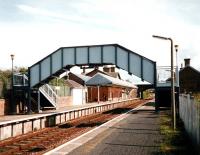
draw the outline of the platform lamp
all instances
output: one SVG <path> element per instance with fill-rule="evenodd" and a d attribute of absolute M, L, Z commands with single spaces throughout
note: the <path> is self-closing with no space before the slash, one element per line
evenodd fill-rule
<path fill-rule="evenodd" d="M 12 107 L 11 105 L 13 114 L 15 113 L 15 109 L 14 100 L 14 85 L 13 87 L 14 83 L 14 70 L 13 63 L 15 55 L 13 54 L 10 55 L 12 63 L 12 67 L 11 80 L 11 87 L 12 89 L 11 94 L 11 98 L 12 102 L 11 100 Z"/>
<path fill-rule="evenodd" d="M 173 53 L 173 48 L 174 48 L 173 44 L 173 40 L 170 38 L 165 37 L 161 36 L 153 35 L 152 37 L 159 39 L 165 40 L 169 40 L 171 44 L 171 101 L 172 117 L 172 126 L 175 131 L 176 127 L 176 115 L 175 111 L 176 113 L 175 106 L 175 95 L 174 80 L 174 64 L 173 60 L 174 62 Z"/>
<path fill-rule="evenodd" d="M 176 90 L 176 94 L 180 94 L 180 83 L 179 74 L 178 59 L 178 49 L 179 45 L 175 45 L 174 48 L 175 46 L 176 56 L 176 86 L 177 86 Z M 178 117 L 179 114 L 179 97 L 177 97 L 176 100 L 176 113 Z"/>
<path fill-rule="evenodd" d="M 12 76 L 13 74 L 13 66 L 14 56 L 16 55 L 12 54 L 9 56 L 11 56 L 12 64 Z"/>
<path fill-rule="evenodd" d="M 180 46 L 176 45 L 173 47 L 175 47 L 176 55 L 176 77 L 177 81 L 176 79 L 177 85 L 178 88 L 179 86 L 179 78 L 178 65 L 178 47 Z"/>

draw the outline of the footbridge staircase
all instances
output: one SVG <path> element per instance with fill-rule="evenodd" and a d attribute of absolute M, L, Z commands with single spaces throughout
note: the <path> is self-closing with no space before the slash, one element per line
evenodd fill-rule
<path fill-rule="evenodd" d="M 33 108 L 39 110 L 41 105 L 43 109 L 44 108 L 46 107 L 53 108 L 57 108 L 57 102 L 59 97 L 56 92 L 52 88 L 49 84 L 42 84 L 38 89 L 34 90 L 34 88 L 31 92 L 31 94 L 30 101 L 31 99 L 31 104 L 37 108 Z M 29 88 L 28 84 L 29 80 L 28 76 L 25 74 L 14 74 L 13 77 L 13 87 L 17 96 L 21 90 L 24 94 L 25 93 L 24 97 L 28 96 L 27 93 L 29 89 Z M 39 106 L 39 107 L 38 108 L 38 103 L 40 103 Z M 41 102 L 42 100 L 42 104 Z"/>

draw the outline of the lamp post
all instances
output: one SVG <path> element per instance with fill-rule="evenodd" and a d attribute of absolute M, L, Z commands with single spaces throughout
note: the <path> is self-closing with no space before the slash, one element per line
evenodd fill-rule
<path fill-rule="evenodd" d="M 176 77 L 177 87 L 179 87 L 179 78 L 178 65 L 178 53 L 177 55 L 178 51 L 178 45 L 173 46 L 175 47 L 176 55 Z"/>
<path fill-rule="evenodd" d="M 174 65 L 173 60 L 174 62 L 173 58 L 174 60 L 173 55 L 173 40 L 170 38 L 159 36 L 155 35 L 151 36 L 158 39 L 167 40 L 169 40 L 171 44 L 171 100 L 172 116 L 172 125 L 173 129 L 176 129 L 176 117 L 175 110 L 176 112 L 175 107 L 175 95 L 174 80 Z"/>
<path fill-rule="evenodd" d="M 178 59 L 178 47 L 180 46 L 176 45 L 173 47 L 175 47 L 176 55 L 176 86 L 177 86 L 176 90 L 176 94 L 178 94 L 179 96 L 180 91 L 179 87 L 180 88 L 179 80 L 180 82 L 179 78 L 179 74 Z M 177 102 L 176 107 L 176 113 L 178 117 L 179 114 L 179 109 L 178 111 L 179 107 L 179 97 L 177 97 L 176 102 Z"/>
<path fill-rule="evenodd" d="M 16 55 L 12 54 L 9 56 L 11 56 L 12 66 L 12 70 L 11 77 L 12 75 L 11 80 L 11 86 L 12 90 L 11 94 L 11 98 L 12 102 L 11 100 L 12 107 L 11 105 L 13 114 L 15 113 L 15 109 L 14 100 L 14 86 L 13 88 L 14 82 L 14 77 L 13 79 L 14 73 L 13 65 L 14 57 Z"/>
<path fill-rule="evenodd" d="M 11 56 L 12 64 L 12 75 L 13 73 L 13 64 L 14 58 L 14 54 L 9 55 Z"/>

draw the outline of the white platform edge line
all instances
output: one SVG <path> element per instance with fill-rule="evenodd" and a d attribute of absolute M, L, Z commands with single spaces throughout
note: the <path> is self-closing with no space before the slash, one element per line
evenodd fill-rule
<path fill-rule="evenodd" d="M 0 125 L 12 124 L 13 123 L 17 122 L 21 122 L 34 119 L 39 119 L 43 117 L 45 117 L 57 115 L 67 113 L 76 111 L 83 110 L 90 108 L 101 107 L 101 106 L 110 105 L 116 103 L 124 102 L 125 101 L 135 100 L 138 98 L 132 98 L 134 99 L 122 100 L 116 102 L 114 101 L 109 103 L 99 104 L 92 105 L 81 107 L 74 107 L 73 109 L 61 111 L 55 112 L 57 111 L 44 114 L 43 113 L 37 114 L 34 115 L 36 116 L 31 116 L 29 115 L 28 117 L 24 118 L 19 118 L 15 120 L 10 120 L 0 121 Z"/>
<path fill-rule="evenodd" d="M 80 136 L 73 139 L 72 140 L 65 143 L 50 151 L 45 153 L 44 155 L 49 155 L 53 153 L 57 154 L 56 153 L 60 154 L 58 153 L 60 152 L 55 152 L 70 144 L 74 144 L 76 140 L 77 140 L 91 133 L 91 132 L 95 132 L 95 130 L 98 130 L 100 128 L 105 128 L 105 126 L 109 126 L 108 124 L 112 123 L 113 122 L 115 123 L 111 125 L 113 125 L 117 123 L 123 119 L 129 116 L 127 114 L 130 112 L 138 110 L 143 108 L 143 105 L 147 103 L 146 102 L 142 105 L 140 105 L 133 109 L 132 109 L 125 113 L 105 123 L 85 133 L 81 135 Z M 67 154 L 74 150 L 75 149 L 80 146 L 80 145 L 78 146 L 72 150 L 68 152 L 65 152 L 65 154 Z M 96 135 L 93 137 L 92 137 L 93 139 Z M 88 139 L 88 142 L 90 139 L 92 138 Z M 125 116 L 126 114 L 126 117 Z"/>

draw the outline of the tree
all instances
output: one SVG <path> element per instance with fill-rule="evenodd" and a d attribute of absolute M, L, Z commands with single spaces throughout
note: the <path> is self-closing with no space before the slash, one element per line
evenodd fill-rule
<path fill-rule="evenodd" d="M 27 73 L 28 71 L 29 70 L 25 67 L 22 67 L 18 68 L 18 71 L 23 74 Z"/>
<path fill-rule="evenodd" d="M 7 93 L 8 86 L 11 80 L 11 71 L 10 70 L 6 70 L 4 71 L 0 70 L 0 82 L 1 80 L 0 87 L 0 91 L 1 89 L 0 96 L 2 98 L 4 98 L 6 93 Z"/>

